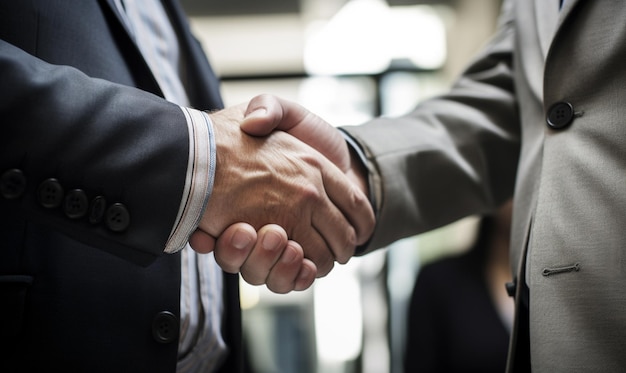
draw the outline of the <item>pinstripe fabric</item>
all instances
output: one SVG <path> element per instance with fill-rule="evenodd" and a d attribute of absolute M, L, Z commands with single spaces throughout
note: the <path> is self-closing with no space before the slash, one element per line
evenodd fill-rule
<path fill-rule="evenodd" d="M 158 0 L 116 0 L 120 13 L 124 15 L 135 41 L 146 61 L 150 67 L 166 99 L 183 106 L 189 106 L 189 101 L 187 95 L 179 77 L 181 72 L 182 60 L 176 35 L 170 23 L 164 8 Z"/>
<path fill-rule="evenodd" d="M 178 48 L 177 38 L 164 8 L 159 0 L 115 0 L 119 11 L 124 16 L 132 35 L 153 73 L 166 99 L 181 106 L 188 123 L 190 131 L 190 160 L 184 198 L 178 218 L 179 223 L 174 229 L 172 233 L 175 240 L 187 236 L 196 225 L 201 213 L 198 208 L 206 195 L 211 193 L 215 162 L 214 146 L 210 120 L 206 114 L 196 110 L 184 108 L 190 104 L 180 77 L 183 57 Z M 223 275 L 212 254 L 199 255 L 186 244 L 181 253 L 181 304 L 178 372 L 211 372 L 217 369 L 228 351 L 220 332 L 223 310 L 222 292 L 223 284 Z"/>

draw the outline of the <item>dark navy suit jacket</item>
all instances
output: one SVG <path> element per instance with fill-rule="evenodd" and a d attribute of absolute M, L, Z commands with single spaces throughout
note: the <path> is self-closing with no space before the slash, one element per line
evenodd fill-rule
<path fill-rule="evenodd" d="M 180 256 L 161 254 L 177 214 L 185 179 L 189 146 L 186 122 L 180 109 L 162 99 L 159 87 L 119 17 L 112 0 L 31 0 L 0 2 L 0 111 L 2 134 L 0 141 L 0 316 L 0 371 L 129 372 L 175 372 L 177 356 L 180 279 Z M 186 57 L 187 86 L 192 105 L 199 109 L 221 109 L 218 81 L 197 41 L 192 37 L 184 14 L 174 0 L 164 0 Z M 235 372 L 241 369 L 240 315 L 236 275 L 227 275 L 225 285 L 226 318 L 223 328 L 231 353 L 222 371 Z"/>

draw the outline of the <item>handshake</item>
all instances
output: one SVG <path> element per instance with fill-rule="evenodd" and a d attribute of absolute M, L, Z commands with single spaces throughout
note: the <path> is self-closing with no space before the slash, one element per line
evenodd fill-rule
<path fill-rule="evenodd" d="M 268 95 L 254 97 L 249 103 L 232 107 L 210 114 L 213 125 L 217 158 L 213 188 L 199 226 L 189 239 L 192 248 L 199 253 L 214 252 L 217 262 L 225 271 L 233 273 L 240 272 L 247 282 L 254 285 L 266 284 L 270 290 L 280 293 L 309 288 L 316 277 L 323 277 L 333 268 L 334 262 L 345 263 L 354 255 L 357 246 L 365 243 L 372 234 L 375 223 L 374 213 L 368 198 L 367 173 L 363 164 L 349 148 L 342 134 L 322 119 L 297 104 Z"/>

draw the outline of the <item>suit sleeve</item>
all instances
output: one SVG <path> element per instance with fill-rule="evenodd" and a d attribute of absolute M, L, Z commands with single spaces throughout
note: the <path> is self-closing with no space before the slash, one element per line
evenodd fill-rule
<path fill-rule="evenodd" d="M 456 82 L 447 94 L 422 102 L 411 113 L 395 118 L 378 118 L 361 126 L 342 127 L 361 147 L 367 158 L 376 202 L 377 226 L 369 245 L 364 252 L 383 247 L 399 239 L 424 232 L 453 222 L 463 217 L 492 210 L 513 193 L 520 146 L 520 129 L 512 70 L 513 27 L 509 1 L 504 6 L 497 33 Z"/>
<path fill-rule="evenodd" d="M 179 107 L 151 94 L 132 88 L 89 77 L 74 68 L 48 64 L 5 42 L 0 40 L 0 112 L 3 135 L 0 140 L 0 173 L 2 177 L 2 196 L 0 203 L 9 213 L 50 226 L 82 242 L 140 263 L 147 263 L 162 253 L 177 218 L 185 185 L 189 156 L 189 133 L 185 116 Z"/>

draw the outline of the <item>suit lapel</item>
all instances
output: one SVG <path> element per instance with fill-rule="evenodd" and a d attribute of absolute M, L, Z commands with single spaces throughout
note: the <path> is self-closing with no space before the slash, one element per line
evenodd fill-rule
<path fill-rule="evenodd" d="M 534 7 L 540 47 L 544 58 L 546 57 L 556 29 L 559 18 L 559 7 L 558 0 L 532 0 L 535 2 Z"/>
<path fill-rule="evenodd" d="M 192 107 L 208 110 L 222 109 L 224 105 L 221 98 L 219 81 L 209 63 L 206 55 L 200 44 L 193 35 L 189 25 L 187 16 L 177 0 L 162 0 L 163 5 L 167 12 L 172 22 L 174 28 L 181 42 L 181 51 L 184 55 L 185 59 L 185 75 L 183 78 Z"/>
<path fill-rule="evenodd" d="M 132 46 L 132 50 L 129 50 L 128 53 L 134 55 L 132 61 L 141 66 L 140 71 L 148 77 L 149 86 L 143 87 L 137 87 L 158 95 L 164 97 L 161 89 L 158 83 L 136 43 L 133 33 L 128 24 L 125 18 L 125 15 L 121 14 L 114 0 L 101 0 L 102 8 L 108 8 L 110 14 L 112 14 L 114 19 L 111 23 L 111 28 L 116 26 L 121 28 L 128 39 L 128 43 Z"/>
<path fill-rule="evenodd" d="M 564 0 L 564 4 L 560 11 L 559 18 L 558 26 L 561 26 L 563 22 L 571 13 L 572 9 L 574 9 L 578 4 L 579 3 L 583 2 L 583 0 Z"/>
<path fill-rule="evenodd" d="M 519 47 L 523 50 L 519 54 L 523 56 L 521 66 L 527 75 L 529 84 L 536 96 L 542 100 L 543 94 L 544 67 L 553 41 L 567 19 L 572 14 L 572 9 L 585 0 L 565 0 L 563 8 L 559 10 L 559 0 L 522 0 L 517 3 L 518 9 L 518 20 L 520 24 L 517 29 L 520 42 Z"/>
<path fill-rule="evenodd" d="M 219 87 L 219 82 L 209 64 L 203 50 L 193 36 L 187 24 L 186 15 L 177 2 L 170 0 L 162 0 L 163 5 L 172 21 L 174 29 L 181 41 L 181 51 L 185 54 L 186 66 L 186 72 L 185 85 L 188 91 L 188 95 L 193 107 L 205 109 L 219 109 L 223 107 Z M 129 28 L 124 15 L 120 13 L 114 0 L 100 0 L 103 6 L 109 8 L 110 13 L 114 15 L 116 24 L 123 29 L 134 49 L 133 53 L 136 53 L 145 73 L 149 75 L 154 83 L 155 88 L 150 91 L 163 97 L 163 94 L 155 78 L 137 45 L 132 32 Z"/>
<path fill-rule="evenodd" d="M 554 34 L 555 35 L 557 34 L 567 19 L 572 13 L 572 11 L 578 4 L 583 2 L 585 0 L 564 0 L 564 4 L 560 11 L 557 24 L 557 27 Z"/>
<path fill-rule="evenodd" d="M 134 39 L 132 30 L 128 27 L 128 23 L 127 23 L 125 15 L 121 14 L 118 7 L 115 3 L 115 0 L 104 0 L 103 2 L 105 6 L 107 6 L 112 12 L 117 19 L 117 21 L 122 28 L 126 31 L 126 33 L 133 42 L 134 44 Z"/>
<path fill-rule="evenodd" d="M 563 8 L 559 9 L 558 0 L 534 0 L 535 4 L 535 13 L 540 45 L 543 53 L 544 59 L 547 57 L 551 44 L 556 34 L 577 5 L 577 4 L 585 0 L 563 0 L 564 2 Z"/>

